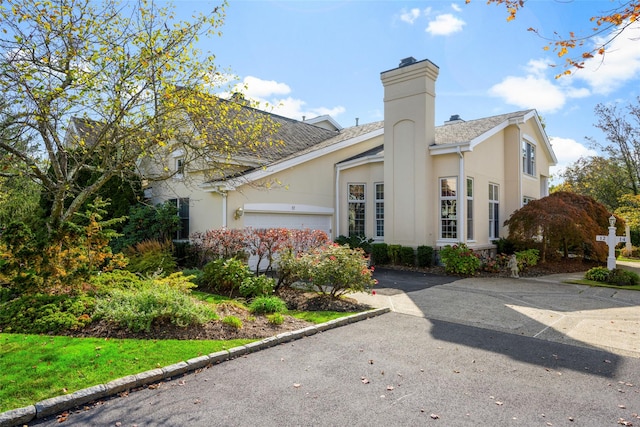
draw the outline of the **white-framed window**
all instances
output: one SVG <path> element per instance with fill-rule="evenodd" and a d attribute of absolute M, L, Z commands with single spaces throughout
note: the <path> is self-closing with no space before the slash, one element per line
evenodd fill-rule
<path fill-rule="evenodd" d="M 178 230 L 175 236 L 175 240 L 188 240 L 190 232 L 189 227 L 189 198 L 178 198 L 176 199 L 170 199 L 170 203 L 175 203 L 178 212 L 178 216 L 180 220 L 180 225 Z"/>
<path fill-rule="evenodd" d="M 439 197 L 440 201 L 440 237 L 443 239 L 458 239 L 457 230 L 457 177 L 447 177 L 439 179 L 440 189 Z"/>
<path fill-rule="evenodd" d="M 474 183 L 473 178 L 467 176 L 466 183 L 466 204 L 467 226 L 466 230 L 467 236 L 467 240 L 474 240 L 474 199 Z"/>
<path fill-rule="evenodd" d="M 499 217 L 499 185 L 497 184 L 489 183 L 489 198 L 489 239 L 498 239 L 500 230 Z"/>
<path fill-rule="evenodd" d="M 349 236 L 365 236 L 365 184 L 348 184 L 348 214 Z"/>
<path fill-rule="evenodd" d="M 375 237 L 384 237 L 384 183 L 375 183 Z"/>
<path fill-rule="evenodd" d="M 531 197 L 525 196 L 524 195 L 522 202 L 522 204 L 523 206 L 528 204 L 530 202 L 536 199 Z"/>
<path fill-rule="evenodd" d="M 536 172 L 535 163 L 535 145 L 523 140 L 522 151 L 523 173 L 531 176 L 535 176 Z"/>

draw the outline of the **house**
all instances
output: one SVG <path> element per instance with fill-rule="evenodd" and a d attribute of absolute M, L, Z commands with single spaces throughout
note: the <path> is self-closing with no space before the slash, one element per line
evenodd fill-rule
<path fill-rule="evenodd" d="M 154 203 L 175 199 L 183 222 L 183 232 L 178 238 L 187 238 L 190 233 L 223 227 L 234 228 L 264 228 L 275 227 L 322 229 L 332 238 L 342 235 L 363 235 L 376 241 L 415 247 L 425 244 L 436 248 L 463 241 L 476 250 L 493 248 L 492 242 L 508 233 L 503 224 L 510 214 L 531 200 L 548 195 L 549 167 L 556 164 L 556 158 L 536 110 L 520 111 L 467 121 L 455 116 L 442 125 L 435 125 L 435 89 L 439 68 L 430 61 L 407 58 L 398 67 L 381 73 L 381 81 L 384 87 L 384 121 L 343 128 L 328 116 L 300 121 L 269 114 L 279 126 L 277 134 L 284 144 L 266 155 L 252 157 L 248 152 L 238 161 L 232 173 L 213 179 L 185 180 L 185 176 L 197 171 L 182 170 L 180 149 L 173 153 L 178 174 L 147 189 L 147 194 Z"/>

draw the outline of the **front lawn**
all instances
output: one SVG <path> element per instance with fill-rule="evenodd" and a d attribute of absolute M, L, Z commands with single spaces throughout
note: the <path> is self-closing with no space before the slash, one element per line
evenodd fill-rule
<path fill-rule="evenodd" d="M 98 384 L 103 384 L 115 379 L 183 361 L 202 355 L 208 354 L 246 344 L 255 340 L 248 339 L 230 340 L 147 340 L 100 338 L 78 338 L 62 336 L 33 335 L 0 333 L 0 371 L 2 375 L 0 382 L 0 412 L 26 406 L 47 398 L 69 393 Z"/>

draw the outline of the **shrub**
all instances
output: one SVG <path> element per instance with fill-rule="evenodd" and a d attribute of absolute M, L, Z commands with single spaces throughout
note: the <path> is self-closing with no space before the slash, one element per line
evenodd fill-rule
<path fill-rule="evenodd" d="M 239 288 L 239 294 L 246 298 L 253 297 L 264 296 L 271 295 L 274 291 L 276 284 L 275 279 L 262 275 L 257 276 L 251 276 L 245 278 Z"/>
<path fill-rule="evenodd" d="M 341 235 L 335 239 L 335 243 L 342 246 L 347 245 L 353 249 L 359 248 L 363 250 L 366 254 L 371 254 L 372 248 L 373 239 L 370 238 L 368 239 L 364 236 L 353 235 L 348 237 Z"/>
<path fill-rule="evenodd" d="M 114 289 L 139 289 L 143 287 L 145 282 L 141 277 L 127 270 L 118 269 L 110 272 L 106 272 L 94 275 L 89 280 L 90 285 L 94 287 L 96 293 L 105 293 Z"/>
<path fill-rule="evenodd" d="M 499 254 L 503 254 L 510 255 L 516 252 L 516 243 L 512 240 L 502 237 L 501 238 L 493 242 L 496 246 L 496 252 Z"/>
<path fill-rule="evenodd" d="M 346 293 L 368 291 L 377 282 L 372 277 L 373 269 L 368 267 L 368 260 L 362 249 L 352 249 L 346 246 L 331 245 L 316 249 L 307 254 L 303 254 L 295 260 L 294 275 L 322 294 L 329 294 L 334 298 Z"/>
<path fill-rule="evenodd" d="M 240 259 L 246 258 L 246 234 L 245 230 L 239 229 L 218 229 L 208 230 L 203 233 L 198 232 L 191 235 L 192 247 L 196 255 L 198 266 L 203 266 L 214 260 L 235 258 Z"/>
<path fill-rule="evenodd" d="M 388 246 L 386 243 L 376 243 L 371 245 L 371 263 L 374 265 L 384 265 L 389 263 L 389 259 Z"/>
<path fill-rule="evenodd" d="M 222 293 L 229 293 L 230 295 L 239 290 L 240 286 L 246 278 L 254 276 L 245 262 L 235 258 L 229 259 L 217 259 L 206 264 L 203 270 L 202 281 L 202 285 L 207 289 Z"/>
<path fill-rule="evenodd" d="M 277 276 L 278 280 L 275 289 L 276 290 L 282 286 L 289 287 L 299 279 L 299 272 L 300 262 L 292 249 L 288 249 L 280 253 L 277 262 Z"/>
<path fill-rule="evenodd" d="M 276 325 L 280 325 L 284 323 L 284 317 L 281 313 L 277 312 L 275 313 L 269 314 L 267 317 L 268 322 L 271 324 Z"/>
<path fill-rule="evenodd" d="M 618 286 L 636 286 L 640 281 L 640 276 L 637 274 L 631 271 L 616 268 L 611 270 L 607 279 L 607 283 Z"/>
<path fill-rule="evenodd" d="M 79 296 L 34 294 L 19 297 L 4 303 L 0 303 L 0 327 L 4 332 L 44 334 L 80 329 L 91 322 L 96 300 L 86 295 Z"/>
<path fill-rule="evenodd" d="M 393 265 L 395 265 L 399 264 L 400 258 L 400 253 L 402 246 L 400 245 L 394 244 L 390 244 L 392 245 L 388 245 L 388 254 L 390 261 Z"/>
<path fill-rule="evenodd" d="M 415 261 L 415 252 L 413 248 L 404 246 L 400 248 L 399 258 L 400 264 L 406 266 L 415 266 L 416 262 Z"/>
<path fill-rule="evenodd" d="M 283 300 L 278 297 L 274 296 L 261 296 L 254 299 L 249 306 L 249 310 L 253 313 L 257 314 L 276 313 L 280 313 L 285 312 L 287 308 L 286 304 Z"/>
<path fill-rule="evenodd" d="M 125 255 L 129 258 L 129 264 L 126 270 L 144 275 L 156 275 L 171 274 L 176 270 L 177 264 L 172 253 L 172 245 L 171 241 L 146 240 L 127 247 L 124 251 Z"/>
<path fill-rule="evenodd" d="M 182 274 L 185 276 L 190 277 L 190 281 L 196 285 L 197 286 L 201 286 L 204 274 L 204 273 L 201 269 L 195 268 L 191 269 L 186 269 L 182 270 Z"/>
<path fill-rule="evenodd" d="M 585 274 L 585 279 L 599 282 L 606 283 L 608 279 L 610 271 L 605 267 L 595 267 L 588 270 Z"/>
<path fill-rule="evenodd" d="M 465 244 L 459 244 L 457 245 L 448 245 L 441 249 L 440 256 L 445 266 L 445 270 L 447 273 L 467 275 L 474 275 L 480 267 L 481 263 L 478 257 L 474 254 L 473 250 L 469 249 Z"/>
<path fill-rule="evenodd" d="M 235 316 L 231 315 L 230 315 L 228 316 L 227 316 L 222 319 L 222 323 L 235 329 L 242 329 L 243 325 L 243 324 L 242 320 Z"/>
<path fill-rule="evenodd" d="M 622 248 L 620 252 L 622 256 L 629 258 L 640 258 L 640 250 L 638 247 L 634 246 L 630 249 L 632 250 L 627 250 L 626 247 Z"/>
<path fill-rule="evenodd" d="M 102 319 L 133 332 L 149 331 L 152 325 L 167 322 L 182 327 L 202 324 L 217 317 L 214 310 L 208 305 L 195 300 L 184 291 L 165 282 L 153 281 L 153 285 L 146 286 L 140 290 L 115 289 L 104 296 L 97 299 L 95 314 L 95 319 Z"/>
<path fill-rule="evenodd" d="M 535 249 L 528 249 L 523 251 L 515 252 L 516 257 L 519 271 L 523 271 L 527 268 L 537 265 L 539 258 L 539 250 Z"/>
<path fill-rule="evenodd" d="M 431 267 L 433 264 L 433 259 L 434 251 L 432 246 L 417 246 L 417 265 L 420 267 Z"/>

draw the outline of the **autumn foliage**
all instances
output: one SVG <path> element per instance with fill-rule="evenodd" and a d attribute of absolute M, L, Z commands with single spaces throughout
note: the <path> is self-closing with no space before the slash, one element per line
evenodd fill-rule
<path fill-rule="evenodd" d="M 608 219 L 611 215 L 603 205 L 597 202 L 593 198 L 573 193 L 560 191 L 541 199 L 532 201 L 512 214 L 505 224 L 509 229 L 509 238 L 518 241 L 523 241 L 540 245 L 541 257 L 543 263 L 547 258 L 558 252 L 566 258 L 570 252 L 599 261 L 606 261 L 608 248 L 603 242 L 596 242 L 596 235 L 608 234 Z M 624 225 L 622 220 L 618 219 L 616 224 L 620 229 Z"/>

